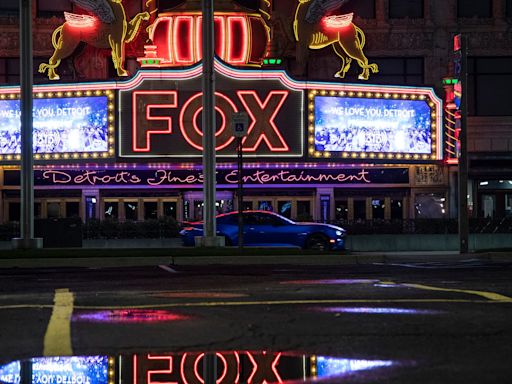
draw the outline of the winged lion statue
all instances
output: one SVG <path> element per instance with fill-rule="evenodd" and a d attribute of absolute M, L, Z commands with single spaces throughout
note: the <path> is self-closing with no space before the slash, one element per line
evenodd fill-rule
<path fill-rule="evenodd" d="M 331 46 L 336 54 L 341 60 L 341 67 L 334 77 L 343 78 L 350 67 L 352 60 L 356 60 L 362 70 L 358 79 L 367 80 L 371 70 L 373 74 L 378 72 L 377 64 L 369 64 L 368 60 L 363 51 L 365 43 L 365 35 L 361 29 L 352 23 L 353 13 L 338 15 L 331 15 L 349 0 L 298 0 L 293 25 L 293 31 L 297 45 L 297 56 L 299 63 L 304 64 L 307 57 L 308 49 L 320 49 Z"/>
<path fill-rule="evenodd" d="M 59 75 L 55 72 L 61 60 L 71 55 L 80 43 L 84 42 L 99 48 L 111 48 L 112 60 L 118 76 L 127 76 L 128 74 L 124 67 L 124 44 L 132 41 L 136 36 L 142 21 L 149 20 L 150 16 L 149 12 L 140 12 L 128 21 L 121 0 L 70 0 L 93 15 L 76 14 L 64 12 L 66 21 L 55 30 L 52 35 L 52 44 L 54 48 L 54 52 L 48 63 L 42 63 L 39 67 L 39 73 L 47 72 L 49 80 L 59 80 Z"/>

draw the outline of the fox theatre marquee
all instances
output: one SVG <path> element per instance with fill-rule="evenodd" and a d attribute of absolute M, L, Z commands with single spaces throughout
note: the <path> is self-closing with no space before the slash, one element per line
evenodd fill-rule
<path fill-rule="evenodd" d="M 388 219 L 413 217 L 415 206 L 446 208 L 447 178 L 442 166 L 441 102 L 430 88 L 359 85 L 328 82 L 301 82 L 290 78 L 286 72 L 278 70 L 237 69 L 216 60 L 216 103 L 217 205 L 219 213 L 236 209 L 236 190 L 238 177 L 236 163 L 236 142 L 231 130 L 232 114 L 244 111 L 250 116 L 247 134 L 243 139 L 244 169 L 244 209 L 272 209 L 292 219 L 310 219 L 326 221 L 377 218 Z M 135 220 L 172 216 L 179 220 L 202 219 L 202 125 L 201 65 L 183 69 L 143 69 L 128 81 L 97 83 L 38 85 L 34 87 L 34 139 L 36 216 L 46 217 L 78 215 L 83 218 Z M 14 220 L 19 208 L 19 126 L 16 111 L 19 106 L 19 88 L 0 89 L 0 161 L 4 164 L 2 172 L 3 221 Z"/>
<path fill-rule="evenodd" d="M 177 72 L 176 75 L 165 79 L 147 77 L 131 88 L 119 90 L 119 158 L 156 158 L 163 157 L 171 159 L 198 158 L 202 157 L 202 132 L 201 123 L 202 103 L 201 80 L 197 68 L 186 72 Z M 248 158 L 275 158 L 300 159 L 304 156 L 303 107 L 304 99 L 302 90 L 286 87 L 278 78 L 265 80 L 252 78 L 234 78 L 219 72 L 216 77 L 216 104 L 215 109 L 217 118 L 216 139 L 216 153 L 219 158 L 236 157 L 236 142 L 231 129 L 231 118 L 234 113 L 244 111 L 248 113 L 249 123 L 247 135 L 243 140 L 244 156 Z"/>

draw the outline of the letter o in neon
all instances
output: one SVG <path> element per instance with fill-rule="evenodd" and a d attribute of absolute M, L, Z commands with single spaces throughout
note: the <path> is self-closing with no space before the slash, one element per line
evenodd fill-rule
<path fill-rule="evenodd" d="M 203 111 L 202 98 L 203 93 L 201 92 L 194 95 L 188 99 L 181 109 L 179 120 L 180 129 L 185 140 L 193 147 L 199 150 L 203 150 L 202 143 L 203 134 L 197 123 L 199 115 Z M 233 142 L 234 138 L 229 128 L 231 123 L 231 115 L 239 110 L 230 98 L 219 92 L 215 92 L 216 102 L 215 111 L 220 114 L 222 121 L 221 126 L 217 128 L 215 133 L 217 145 L 215 149 L 220 151 Z"/>

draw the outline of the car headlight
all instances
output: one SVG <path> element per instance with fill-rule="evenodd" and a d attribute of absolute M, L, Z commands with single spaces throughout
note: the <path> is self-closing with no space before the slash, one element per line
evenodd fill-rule
<path fill-rule="evenodd" d="M 343 234 L 343 232 L 339 230 L 338 230 L 335 232 L 337 236 L 342 236 Z"/>

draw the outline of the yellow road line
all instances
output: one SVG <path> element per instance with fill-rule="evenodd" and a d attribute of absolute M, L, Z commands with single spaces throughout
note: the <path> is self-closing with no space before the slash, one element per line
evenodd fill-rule
<path fill-rule="evenodd" d="M 74 296 L 68 289 L 58 289 L 55 291 L 53 311 L 44 338 L 44 348 L 43 352 L 44 356 L 60 356 L 73 355 L 71 343 L 71 330 L 70 321 L 73 310 Z"/>
<path fill-rule="evenodd" d="M 405 283 L 400 285 L 409 287 L 414 288 L 426 290 L 437 291 L 451 292 L 462 293 L 481 296 L 489 300 L 501 302 L 512 302 L 512 298 L 497 293 L 484 291 L 468 290 L 457 289 L 443 288 L 424 285 L 418 284 L 413 284 Z"/>

